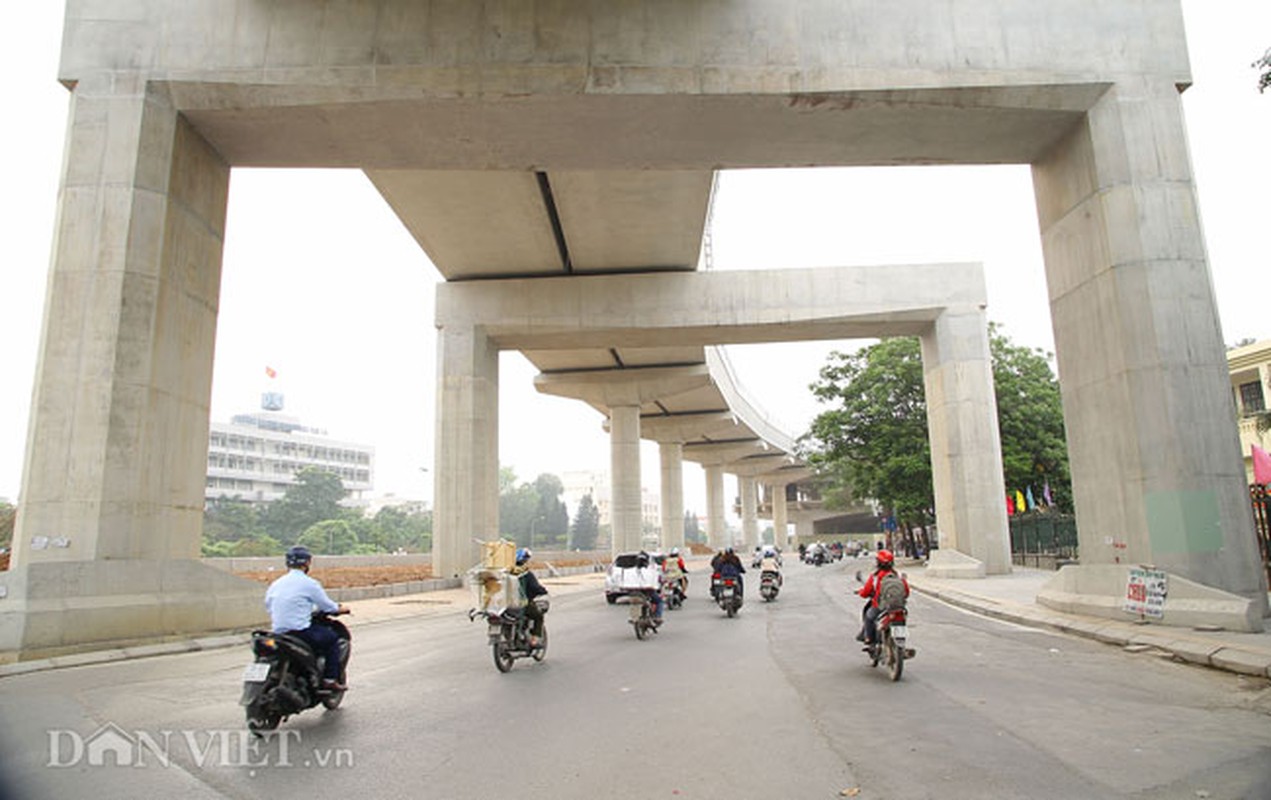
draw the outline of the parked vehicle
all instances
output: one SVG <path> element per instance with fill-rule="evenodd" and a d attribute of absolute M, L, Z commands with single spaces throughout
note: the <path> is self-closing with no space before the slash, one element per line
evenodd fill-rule
<path fill-rule="evenodd" d="M 337 709 L 346 691 L 322 689 L 322 682 L 325 666 L 325 657 L 316 653 L 308 643 L 295 635 L 257 630 L 252 633 L 251 648 L 256 659 L 244 669 L 240 704 L 246 708 L 247 728 L 256 733 L 274 730 L 288 717 L 320 704 L 329 710 Z M 346 626 L 326 612 L 314 612 L 310 625 L 330 627 L 340 639 L 340 684 L 344 685 L 351 648 L 351 636 Z"/>
<path fill-rule="evenodd" d="M 723 577 L 717 572 L 712 575 L 712 594 L 720 608 L 724 610 L 729 619 L 734 617 L 742 605 L 743 600 L 741 587 L 737 579 L 733 577 Z"/>
<path fill-rule="evenodd" d="M 769 602 L 776 599 L 782 583 L 781 573 L 772 571 L 765 571 L 761 574 L 760 589 L 760 593 L 764 600 Z"/>
<path fill-rule="evenodd" d="M 533 647 L 530 642 L 530 619 L 523 608 L 504 608 L 500 609 L 472 609 L 469 613 L 470 620 L 484 618 L 488 624 L 487 633 L 495 666 L 502 673 L 509 672 L 517 659 L 529 657 L 536 661 L 542 661 L 546 653 L 548 641 L 547 629 L 545 624 L 537 645 Z M 547 596 L 540 596 L 532 601 L 545 616 L 551 605 Z"/>

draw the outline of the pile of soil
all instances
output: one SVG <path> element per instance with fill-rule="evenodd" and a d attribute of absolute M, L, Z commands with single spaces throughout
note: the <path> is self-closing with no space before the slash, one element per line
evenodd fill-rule
<path fill-rule="evenodd" d="M 309 574 L 329 589 L 344 588 L 355 588 L 425 580 L 433 577 L 430 565 L 421 564 L 401 565 L 313 568 Z M 268 584 L 282 575 L 282 568 L 274 570 L 267 570 L 238 573 L 242 577 Z M 551 562 L 556 568 L 590 565 L 595 562 L 590 559 L 571 559 Z M 531 561 L 530 566 L 542 577 L 546 577 L 546 564 Z"/>
<path fill-rule="evenodd" d="M 329 589 L 364 587 L 423 580 L 432 578 L 431 566 L 422 564 L 398 565 L 351 567 L 317 568 L 312 569 L 309 574 Z M 282 568 L 270 571 L 256 571 L 237 573 L 241 577 L 268 584 L 282 575 Z"/>

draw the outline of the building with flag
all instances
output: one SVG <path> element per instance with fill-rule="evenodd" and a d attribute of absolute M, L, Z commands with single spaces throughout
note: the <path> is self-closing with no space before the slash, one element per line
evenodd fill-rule
<path fill-rule="evenodd" d="M 305 426 L 296 418 L 282 413 L 283 397 L 280 392 L 264 392 L 261 411 L 234 415 L 229 423 L 210 422 L 205 501 L 220 498 L 238 498 L 248 502 L 270 502 L 281 498 L 289 487 L 296 483 L 296 474 L 309 466 L 338 475 L 349 494 L 346 502 L 358 506 L 366 500 L 373 487 L 375 453 L 372 446 L 331 439 L 325 430 Z"/>
<path fill-rule="evenodd" d="M 1227 356 L 1231 384 L 1238 416 L 1240 443 L 1249 484 L 1254 482 L 1253 446 L 1265 452 L 1271 452 L 1271 430 L 1260 434 L 1256 431 L 1259 417 L 1268 413 L 1268 400 L 1271 395 L 1271 338 L 1229 350 Z"/>

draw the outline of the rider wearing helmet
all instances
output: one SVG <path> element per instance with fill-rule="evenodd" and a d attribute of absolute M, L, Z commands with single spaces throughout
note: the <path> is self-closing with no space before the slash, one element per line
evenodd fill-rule
<path fill-rule="evenodd" d="M 736 554 L 732 546 L 727 546 L 724 551 L 713 558 L 711 564 L 714 571 L 719 573 L 721 577 L 732 577 L 737 583 L 739 597 L 744 594 L 744 588 L 742 576 L 746 571 L 740 559 Z"/>
<path fill-rule="evenodd" d="M 895 575 L 894 557 L 891 551 L 883 549 L 876 554 L 876 568 L 859 591 L 858 595 L 869 600 L 863 612 L 863 627 L 856 639 L 868 645 L 872 644 L 876 633 L 876 622 L 879 612 L 879 594 L 882 588 L 882 579 L 889 574 Z M 909 596 L 909 585 L 902 574 L 900 578 L 904 585 L 905 597 Z"/>
<path fill-rule="evenodd" d="M 349 613 L 346 605 L 334 603 L 325 592 L 320 582 L 308 575 L 313 556 L 305 546 L 297 545 L 287 551 L 285 557 L 288 572 L 271 583 L 265 595 L 265 605 L 271 617 L 272 630 L 277 633 L 288 633 L 307 642 L 315 651 L 325 656 L 324 688 L 342 691 L 345 687 L 339 684 L 340 658 L 338 635 L 330 627 L 310 624 L 314 608 L 332 614 Z"/>
<path fill-rule="evenodd" d="M 516 565 L 509 571 L 518 578 L 521 594 L 525 600 L 524 613 L 531 620 L 530 637 L 530 647 L 538 647 L 543 631 L 544 620 L 542 611 L 534 601 L 538 597 L 548 594 L 533 572 L 529 569 L 528 564 L 533 556 L 532 551 L 528 548 L 523 547 L 516 550 Z"/>

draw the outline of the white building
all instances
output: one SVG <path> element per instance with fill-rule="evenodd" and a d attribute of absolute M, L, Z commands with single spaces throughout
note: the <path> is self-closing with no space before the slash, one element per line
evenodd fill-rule
<path fill-rule="evenodd" d="M 563 501 L 566 506 L 571 524 L 577 517 L 579 503 L 584 496 L 590 494 L 599 514 L 599 523 L 607 526 L 610 522 L 610 480 L 607 472 L 579 471 L 570 471 L 562 473 Z M 642 520 L 646 528 L 659 529 L 661 525 L 660 512 L 660 496 L 642 487 L 641 494 Z"/>
<path fill-rule="evenodd" d="M 349 494 L 346 503 L 360 504 L 373 487 L 374 448 L 368 445 L 339 441 L 328 437 L 326 431 L 301 425 L 298 419 L 281 413 L 282 397 L 276 394 L 265 394 L 262 399 L 262 410 L 256 413 L 235 415 L 229 423 L 212 422 L 210 426 L 205 499 L 237 497 L 248 502 L 267 502 L 280 499 L 289 487 L 296 484 L 296 474 L 307 467 L 315 467 L 338 475 Z"/>

